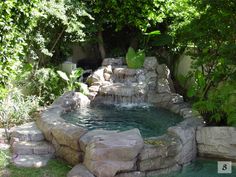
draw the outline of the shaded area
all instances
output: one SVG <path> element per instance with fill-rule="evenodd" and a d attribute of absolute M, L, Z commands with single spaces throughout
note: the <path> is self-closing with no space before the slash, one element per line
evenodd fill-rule
<path fill-rule="evenodd" d="M 127 130 L 134 128 L 138 128 L 144 137 L 149 137 L 161 135 L 167 130 L 167 128 L 176 124 L 182 120 L 182 117 L 169 111 L 164 109 L 151 107 L 147 106 L 132 107 L 112 106 L 96 106 L 94 107 L 81 109 L 76 111 L 65 114 L 63 117 L 66 121 L 86 128 L 90 130 L 97 129 L 101 128 L 107 130 L 118 130 L 122 131 Z"/>

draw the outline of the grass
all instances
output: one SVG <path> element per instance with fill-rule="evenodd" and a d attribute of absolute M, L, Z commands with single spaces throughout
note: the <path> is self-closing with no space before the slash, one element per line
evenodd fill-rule
<path fill-rule="evenodd" d="M 54 159 L 49 161 L 47 166 L 40 168 L 19 168 L 12 165 L 9 165 L 8 168 L 10 172 L 10 177 L 66 177 L 67 173 L 71 170 L 71 167 L 66 163 L 60 160 L 58 160 Z"/>
<path fill-rule="evenodd" d="M 0 176 L 19 177 L 66 177 L 67 173 L 71 170 L 71 166 L 70 166 L 65 162 L 61 160 L 57 159 L 54 159 L 49 161 L 47 166 L 40 168 L 29 168 L 17 167 L 9 163 L 9 151 L 4 151 L 0 150 Z M 6 172 L 11 175 L 4 175 Z"/>
<path fill-rule="evenodd" d="M 10 153 L 8 150 L 0 150 L 0 170 L 4 169 L 9 163 Z"/>

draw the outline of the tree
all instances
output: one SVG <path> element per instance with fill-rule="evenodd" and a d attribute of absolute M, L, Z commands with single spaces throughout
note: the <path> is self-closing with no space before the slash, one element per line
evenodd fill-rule
<path fill-rule="evenodd" d="M 136 38 L 153 26 L 156 31 L 156 25 L 162 22 L 166 15 L 166 8 L 165 1 L 161 0 L 147 1 L 139 1 L 131 0 L 127 1 L 117 0 L 93 0 L 91 1 L 85 1 L 86 6 L 88 9 L 88 11 L 95 19 L 92 25 L 87 25 L 87 29 L 91 32 L 90 34 L 96 33 L 96 36 L 102 58 L 106 57 L 105 56 L 104 37 L 103 31 L 107 28 L 112 27 L 117 31 L 127 28 L 132 29 L 135 33 L 134 38 Z M 130 43 L 135 40 L 136 39 L 131 39 Z"/>
<path fill-rule="evenodd" d="M 3 95 L 5 86 L 16 79 L 16 77 L 21 71 L 21 69 L 30 68 L 28 64 L 36 64 L 36 69 L 40 66 L 45 66 L 54 57 L 55 60 L 58 53 L 63 50 L 66 54 L 65 46 L 75 41 L 83 40 L 84 35 L 83 30 L 84 26 L 81 22 L 83 18 L 89 19 L 93 18 L 84 10 L 83 4 L 79 1 L 73 0 L 29 0 L 8 0 L 0 2 L 0 12 L 1 16 L 0 21 L 0 90 Z"/>
<path fill-rule="evenodd" d="M 1 16 L 0 21 L 0 88 L 3 88 L 5 84 L 7 84 L 8 80 L 16 75 L 19 70 L 17 69 L 22 66 L 23 59 L 27 49 L 27 38 L 30 34 L 36 25 L 39 12 L 37 6 L 39 2 L 38 0 L 26 1 L 9 0 L 7 1 L 0 1 L 0 12 Z"/>
<path fill-rule="evenodd" d="M 235 82 L 236 70 L 235 66 L 236 44 L 236 30 L 235 32 L 236 24 L 235 20 L 236 18 L 236 2 L 228 0 L 220 0 L 216 1 L 206 0 L 200 0 L 198 1 L 190 1 L 189 5 L 196 9 L 197 12 L 195 16 L 186 16 L 187 22 L 180 26 L 177 25 L 175 36 L 181 46 L 191 46 L 190 54 L 194 60 L 192 67 L 193 67 L 193 72 L 189 75 L 194 78 L 194 85 L 189 91 L 189 96 L 194 96 L 197 103 L 195 104 L 198 109 L 202 111 L 209 121 L 213 120 L 227 122 L 231 124 L 236 124 L 236 115 L 234 109 L 225 109 L 225 105 L 236 107 L 234 100 L 232 104 L 228 104 L 229 100 L 232 99 L 232 95 L 235 95 L 233 88 L 235 88 Z M 214 100 L 212 95 L 214 95 Z"/>

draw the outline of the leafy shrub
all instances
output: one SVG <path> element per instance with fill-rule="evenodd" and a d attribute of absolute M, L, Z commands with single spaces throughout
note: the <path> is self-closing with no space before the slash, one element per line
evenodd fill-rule
<path fill-rule="evenodd" d="M 200 100 L 195 103 L 194 102 L 194 107 L 202 113 L 207 120 L 209 122 L 213 122 L 230 125 L 236 126 L 236 84 L 227 82 L 209 91 L 208 97 L 209 98 Z"/>
<path fill-rule="evenodd" d="M 126 55 L 126 61 L 129 68 L 131 68 L 135 69 L 140 68 L 142 67 L 144 62 L 145 56 L 144 50 L 139 50 L 141 51 L 135 52 L 135 50 L 131 47 L 130 46 Z"/>
<path fill-rule="evenodd" d="M 81 92 L 85 94 L 89 93 L 88 92 L 88 90 L 86 86 L 86 85 L 78 81 L 80 77 L 81 77 L 83 73 L 83 69 L 82 68 L 78 68 L 75 70 L 73 70 L 69 76 L 65 73 L 61 71 L 57 71 L 57 72 L 61 78 L 65 81 L 66 81 L 67 89 L 69 91 L 75 91 L 77 89 Z"/>
<path fill-rule="evenodd" d="M 0 101 L 0 120 L 1 124 L 0 125 L 1 127 L 5 127 L 7 129 L 11 126 L 21 124 L 30 120 L 32 120 L 31 119 L 30 115 L 37 110 L 38 106 L 38 101 L 37 97 L 33 96 L 27 96 L 25 97 L 19 89 L 15 88 L 10 88 L 5 98 Z"/>
<path fill-rule="evenodd" d="M 22 77 L 20 83 L 25 89 L 25 91 L 27 95 L 34 95 L 38 97 L 39 97 L 39 101 L 40 105 L 48 105 L 52 103 L 56 98 L 62 94 L 66 85 L 65 84 L 58 75 L 53 68 L 42 68 L 41 69 L 31 72 L 27 72 L 23 78 Z"/>

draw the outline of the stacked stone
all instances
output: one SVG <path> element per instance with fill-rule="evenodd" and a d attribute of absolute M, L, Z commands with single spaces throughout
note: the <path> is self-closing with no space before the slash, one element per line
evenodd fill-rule
<path fill-rule="evenodd" d="M 81 93 L 77 92 L 69 92 L 64 94 L 64 95 L 60 97 L 53 103 L 51 107 L 42 113 L 41 118 L 36 121 L 38 127 L 44 132 L 45 138 L 53 144 L 55 148 L 55 155 L 64 159 L 68 162 L 73 165 L 77 164 L 83 161 L 84 154 L 81 149 L 79 145 L 79 140 L 81 136 L 87 132 L 87 130 L 79 126 L 74 125 L 65 122 L 65 120 L 61 118 L 61 115 L 66 112 L 74 110 L 79 108 L 88 106 L 90 102 L 86 96 Z"/>
<path fill-rule="evenodd" d="M 169 128 L 167 134 L 160 137 L 151 138 L 143 141 L 138 129 L 135 129 L 123 132 L 100 130 L 87 131 L 84 128 L 67 123 L 60 116 L 65 112 L 85 106 L 89 104 L 89 99 L 80 93 L 70 92 L 60 97 L 50 108 L 43 112 L 41 116 L 37 121 L 37 126 L 43 131 L 45 138 L 54 145 L 56 151 L 56 155 L 66 160 L 73 165 L 78 164 L 68 173 L 68 177 L 87 177 L 91 177 L 95 176 L 100 177 L 110 177 L 114 176 L 119 177 L 141 177 L 160 174 L 179 169 L 183 165 L 192 161 L 196 156 L 196 151 L 195 134 L 197 126 L 202 126 L 200 119 L 196 119 L 195 113 L 185 106 L 181 107 L 178 113 L 187 118 L 184 121 L 177 125 Z"/>
<path fill-rule="evenodd" d="M 140 69 L 129 69 L 124 63 L 124 58 L 113 59 L 115 58 L 107 58 L 103 61 L 102 66 L 98 69 L 88 78 L 87 83 L 90 85 L 89 90 L 90 92 L 88 96 L 93 102 L 101 102 L 109 104 L 114 103 L 129 103 L 144 102 L 146 95 L 147 86 L 146 79 L 144 72 L 144 70 Z"/>
<path fill-rule="evenodd" d="M 102 66 L 98 69 L 91 75 L 89 77 L 87 81 L 89 85 L 89 90 L 90 92 L 88 96 L 93 102 L 102 102 L 106 103 L 105 100 L 108 99 L 107 103 L 121 103 L 125 102 L 129 103 L 142 102 L 146 102 L 157 105 L 161 107 L 165 107 L 174 104 L 179 103 L 183 103 L 183 98 L 181 95 L 174 93 L 175 91 L 172 81 L 170 77 L 170 71 L 165 64 L 159 64 L 155 57 L 146 57 L 144 63 L 143 68 L 137 69 L 131 69 L 124 65 L 124 58 L 107 58 L 103 60 Z"/>
<path fill-rule="evenodd" d="M 12 153 L 13 153 L 13 162 L 16 166 L 25 167 L 41 167 L 46 165 L 49 159 L 51 159 L 54 155 L 55 150 L 53 146 L 49 143 L 45 141 L 43 134 L 37 127 L 35 123 L 31 122 L 17 127 L 12 128 L 10 131 Z"/>
<path fill-rule="evenodd" d="M 212 157 L 222 159 L 228 159 L 232 161 L 236 161 L 236 138 L 235 140 L 236 132 L 236 128 L 234 127 L 199 127 L 197 131 L 197 137 L 196 135 L 198 146 L 198 150 L 199 156 L 208 157 Z"/>
<path fill-rule="evenodd" d="M 66 123 L 61 117 L 63 113 L 90 104 L 88 98 L 77 93 L 72 92 L 65 94 L 54 103 L 50 108 L 43 112 L 41 118 L 37 120 L 37 124 L 44 133 L 46 139 L 52 142 L 56 150 L 56 155 L 63 158 L 72 164 L 78 164 L 68 173 L 68 177 L 128 177 L 143 177 L 157 175 L 180 169 L 182 165 L 189 163 L 196 158 L 196 145 L 195 136 L 197 127 L 202 126 L 202 120 L 197 113 L 193 111 L 189 105 L 183 102 L 182 96 L 172 92 L 171 85 L 169 81 L 169 71 L 166 65 L 159 65 L 155 57 L 150 57 L 145 60 L 143 69 L 129 69 L 123 65 L 123 59 L 104 59 L 102 67 L 95 71 L 88 79 L 90 93 L 89 98 L 94 103 L 95 99 L 99 103 L 104 103 L 104 95 L 116 95 L 121 98 L 139 95 L 145 95 L 146 102 L 157 106 L 161 106 L 183 116 L 185 120 L 179 124 L 168 129 L 167 133 L 160 137 L 151 138 L 144 141 L 140 135 L 139 130 L 135 129 L 123 132 L 99 130 L 88 131 L 84 128 Z M 127 82 L 126 78 L 130 78 Z"/>

